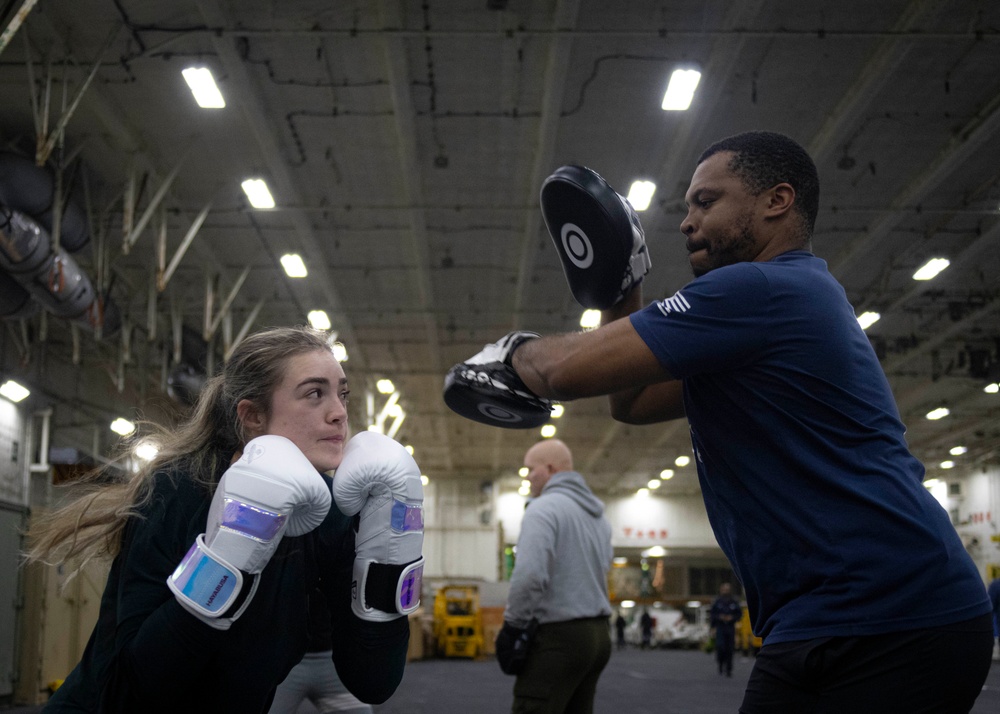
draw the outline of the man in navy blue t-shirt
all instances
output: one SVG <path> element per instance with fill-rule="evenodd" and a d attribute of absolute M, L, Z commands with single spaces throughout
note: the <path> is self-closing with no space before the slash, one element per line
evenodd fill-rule
<path fill-rule="evenodd" d="M 701 155 L 685 198 L 689 210 L 681 225 L 695 279 L 672 296 L 643 307 L 641 278 L 623 281 L 623 298 L 602 310 L 602 326 L 590 332 L 541 337 L 515 332 L 467 362 L 501 381 L 509 369 L 515 396 L 525 387 L 542 399 L 566 400 L 608 394 L 614 419 L 637 425 L 687 417 L 705 504 L 716 538 L 742 582 L 755 634 L 764 638 L 740 712 L 969 712 L 988 672 L 992 647 L 990 607 L 983 582 L 944 511 L 922 485 L 923 467 L 908 450 L 900 417 L 886 378 L 841 286 L 809 248 L 819 203 L 819 182 L 814 162 L 800 145 L 779 133 L 750 132 L 716 142 Z"/>

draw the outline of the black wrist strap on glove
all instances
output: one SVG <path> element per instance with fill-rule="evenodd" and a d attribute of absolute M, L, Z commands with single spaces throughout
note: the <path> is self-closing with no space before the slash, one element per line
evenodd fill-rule
<path fill-rule="evenodd" d="M 404 614 L 415 609 L 419 599 L 420 576 L 411 585 L 417 588 L 418 592 L 412 594 L 400 593 L 401 588 L 400 579 L 404 578 L 403 589 L 407 586 L 407 577 L 415 570 L 414 566 L 418 564 L 422 571 L 422 559 L 408 564 L 384 564 L 375 562 L 369 563 L 364 592 L 366 605 L 388 613 Z"/>

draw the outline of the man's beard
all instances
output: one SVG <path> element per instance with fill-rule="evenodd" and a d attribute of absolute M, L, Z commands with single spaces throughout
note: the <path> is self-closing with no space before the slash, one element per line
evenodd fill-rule
<path fill-rule="evenodd" d="M 704 267 L 696 267 L 692 265 L 693 274 L 697 278 L 717 268 L 742 262 L 751 262 L 758 252 L 757 240 L 752 227 L 752 217 L 750 213 L 745 213 L 732 231 L 724 235 L 714 242 L 706 243 L 705 250 L 708 265 Z"/>

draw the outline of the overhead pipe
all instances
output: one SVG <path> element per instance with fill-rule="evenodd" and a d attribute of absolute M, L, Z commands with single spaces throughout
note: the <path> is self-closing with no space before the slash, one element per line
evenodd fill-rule
<path fill-rule="evenodd" d="M 121 325 L 121 315 L 116 305 L 110 300 L 97 295 L 90 280 L 70 255 L 61 246 L 53 248 L 48 233 L 36 221 L 21 212 L 5 209 L 6 223 L 0 227 L 0 267 L 49 312 L 74 322 L 93 331 L 100 325 L 103 335 L 115 334 Z"/>
<path fill-rule="evenodd" d="M 50 170 L 36 166 L 31 159 L 12 152 L 0 152 L 0 204 L 25 214 L 33 219 L 47 231 L 54 231 L 55 181 Z M 59 245 L 70 253 L 75 253 L 85 247 L 90 237 L 89 226 L 86 213 L 75 201 L 65 201 L 61 213 L 59 227 Z"/>

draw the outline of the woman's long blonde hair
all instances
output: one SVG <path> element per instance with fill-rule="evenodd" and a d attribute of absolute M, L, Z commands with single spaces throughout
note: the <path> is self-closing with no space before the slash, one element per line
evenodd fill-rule
<path fill-rule="evenodd" d="M 160 471 L 170 471 L 203 484 L 211 493 L 223 468 L 247 441 L 243 425 L 237 415 L 237 405 L 245 398 L 267 414 L 271 406 L 271 396 L 284 375 L 286 363 L 290 357 L 315 350 L 330 350 L 326 334 L 308 327 L 280 327 L 263 330 L 247 337 L 237 346 L 221 373 L 209 379 L 188 419 L 171 432 L 152 424 L 147 426 L 157 432 L 158 455 L 134 475 L 125 479 L 115 475 L 122 456 L 73 483 L 84 494 L 67 505 L 33 519 L 28 532 L 29 547 L 25 555 L 28 561 L 60 563 L 72 558 L 84 563 L 93 558 L 112 558 L 120 552 L 122 538 L 128 519 L 137 516 L 152 494 L 153 475 Z"/>

